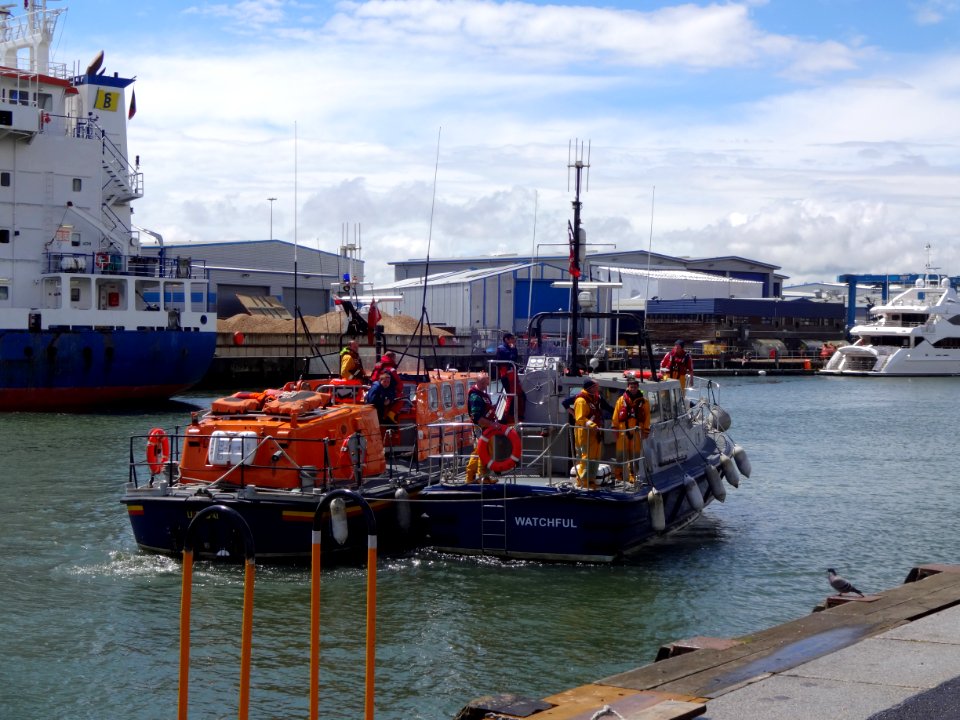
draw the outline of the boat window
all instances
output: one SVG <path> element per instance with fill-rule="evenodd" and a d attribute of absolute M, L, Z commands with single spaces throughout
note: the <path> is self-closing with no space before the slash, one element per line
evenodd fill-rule
<path fill-rule="evenodd" d="M 10 295 L 9 294 L 9 286 L 5 284 L 0 284 L 0 302 L 9 300 Z"/>
<path fill-rule="evenodd" d="M 442 390 L 443 406 L 445 410 L 449 410 L 453 408 L 453 392 L 451 387 L 449 383 L 444 383 L 442 386 Z"/>
<path fill-rule="evenodd" d="M 8 171 L 0 172 L 0 186 L 7 187 L 11 186 L 11 173 Z"/>
<path fill-rule="evenodd" d="M 465 403 L 465 386 L 463 381 L 457 380 L 454 385 L 455 395 L 455 402 L 457 407 L 464 407 Z"/>
<path fill-rule="evenodd" d="M 644 394 L 649 406 L 649 410 L 651 423 L 656 423 L 659 419 L 659 400 L 657 392 L 645 392 Z"/>
<path fill-rule="evenodd" d="M 430 410 L 436 412 L 439 406 L 439 403 L 438 398 L 439 398 L 437 386 L 431 384 L 428 388 L 428 405 Z"/>
<path fill-rule="evenodd" d="M 72 188 L 74 192 L 82 192 L 82 178 L 73 178 L 72 183 Z"/>
<path fill-rule="evenodd" d="M 5 228 L 0 229 L 0 243 L 10 243 L 10 230 Z"/>
<path fill-rule="evenodd" d="M 661 420 L 668 420 L 675 417 L 675 405 L 671 401 L 671 390 L 662 390 L 658 392 L 661 415 Z"/>

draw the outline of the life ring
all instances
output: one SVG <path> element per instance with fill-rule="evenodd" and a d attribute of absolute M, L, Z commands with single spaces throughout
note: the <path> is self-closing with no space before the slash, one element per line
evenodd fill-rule
<path fill-rule="evenodd" d="M 108 253 L 96 253 L 95 258 L 95 264 L 98 269 L 103 270 L 109 266 L 110 262 L 110 258 Z"/>
<path fill-rule="evenodd" d="M 50 123 L 51 119 L 51 117 L 48 113 L 44 113 L 42 117 L 42 120 L 44 124 L 46 124 Z"/>
<path fill-rule="evenodd" d="M 487 428 L 481 436 L 478 443 L 477 453 L 483 467 L 485 467 L 498 474 L 507 472 L 515 467 L 520 461 L 522 454 L 522 442 L 520 436 L 515 427 L 511 425 L 503 426 L 494 425 Z M 511 446 L 510 455 L 504 459 L 491 461 L 491 441 L 496 436 L 502 436 L 508 439 Z"/>
<path fill-rule="evenodd" d="M 150 431 L 147 442 L 146 451 L 146 457 L 151 473 L 154 475 L 161 473 L 165 464 L 169 461 L 170 455 L 170 441 L 165 431 L 160 428 L 155 428 Z"/>

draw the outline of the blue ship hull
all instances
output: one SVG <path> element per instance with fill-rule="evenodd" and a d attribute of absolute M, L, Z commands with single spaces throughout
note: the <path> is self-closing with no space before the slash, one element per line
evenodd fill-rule
<path fill-rule="evenodd" d="M 125 331 L 112 329 L 19 330 L 0 330 L 0 410 L 62 411 L 166 399 L 196 384 L 207 372 L 215 351 L 216 333 L 184 330 Z"/>

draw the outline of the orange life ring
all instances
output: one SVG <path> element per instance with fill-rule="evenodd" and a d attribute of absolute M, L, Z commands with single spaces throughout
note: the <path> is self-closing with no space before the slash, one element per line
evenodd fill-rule
<path fill-rule="evenodd" d="M 515 427 L 511 425 L 503 426 L 494 425 L 487 428 L 482 434 L 478 443 L 477 453 L 483 467 L 487 468 L 496 473 L 504 473 L 514 468 L 520 461 L 522 454 L 522 441 Z M 511 443 L 511 452 L 509 456 L 501 460 L 491 462 L 490 442 L 496 436 L 505 436 Z"/>
<path fill-rule="evenodd" d="M 96 253 L 95 258 L 95 264 L 98 269 L 103 270 L 109 266 L 110 262 L 110 258 L 108 253 L 104 253 Z"/>
<path fill-rule="evenodd" d="M 46 123 L 50 123 L 51 119 L 51 117 L 48 113 L 44 113 L 42 117 L 43 123 L 48 124 Z"/>
<path fill-rule="evenodd" d="M 162 472 L 164 465 L 169 461 L 170 455 L 170 444 L 168 436 L 162 428 L 155 428 L 150 431 L 147 442 L 146 451 L 146 456 L 149 467 L 152 474 L 156 475 Z"/>

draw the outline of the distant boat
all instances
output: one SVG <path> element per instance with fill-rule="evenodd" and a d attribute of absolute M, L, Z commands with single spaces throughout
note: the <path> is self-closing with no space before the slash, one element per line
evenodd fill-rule
<path fill-rule="evenodd" d="M 66 411 L 167 398 L 196 384 L 204 375 L 215 352 L 216 314 L 208 312 L 208 282 L 188 258 L 168 257 L 161 248 L 158 258 L 142 255 L 140 233 L 133 228 L 130 202 L 143 195 L 143 174 L 129 160 L 126 128 L 128 117 L 126 90 L 135 80 L 103 72 L 101 52 L 80 75 L 70 75 L 66 66 L 49 62 L 49 50 L 61 9 L 48 9 L 46 0 L 29 0 L 24 13 L 0 12 L 0 49 L 7 64 L 19 55 L 29 67 L 0 66 L 0 410 Z"/>
<path fill-rule="evenodd" d="M 850 332 L 856 339 L 853 344 L 837 348 L 820 373 L 826 375 L 871 376 L 960 376 L 960 299 L 948 278 L 931 272 L 928 266 L 927 272 L 911 287 L 898 294 L 890 301 L 872 308 L 873 319 L 866 323 L 854 326 Z"/>

